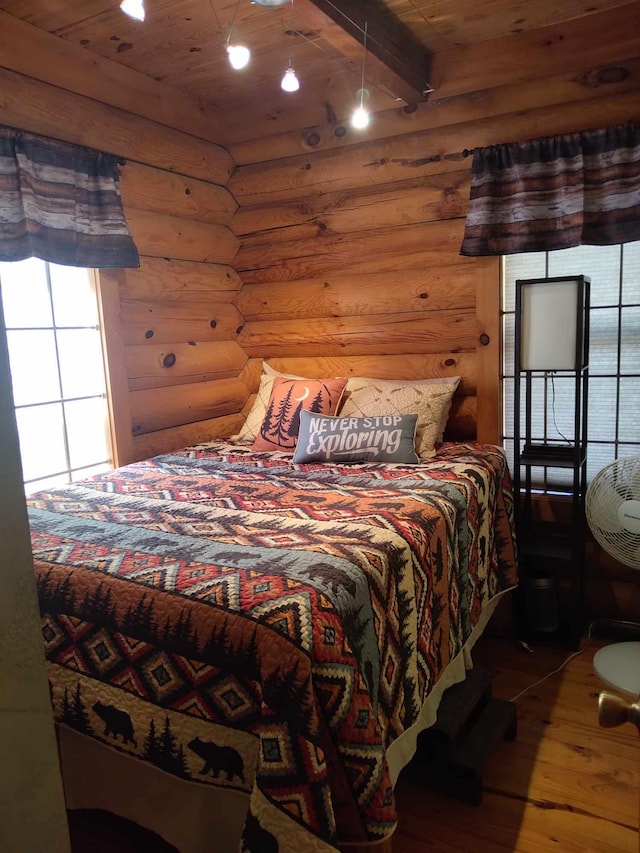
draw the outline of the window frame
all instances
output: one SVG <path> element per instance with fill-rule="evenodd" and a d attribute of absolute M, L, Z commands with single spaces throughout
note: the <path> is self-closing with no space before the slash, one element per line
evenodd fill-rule
<path fill-rule="evenodd" d="M 628 447 L 635 447 L 640 455 L 640 440 L 620 439 L 621 380 L 628 379 L 640 380 L 640 363 L 637 371 L 621 373 L 623 344 L 623 316 L 626 309 L 640 310 L 640 301 L 624 302 L 625 266 L 625 244 L 618 244 L 619 258 L 617 289 L 617 301 L 612 303 L 594 304 L 592 297 L 589 315 L 591 334 L 594 328 L 593 319 L 597 312 L 616 310 L 617 334 L 615 345 L 616 373 L 593 373 L 590 364 L 589 395 L 591 405 L 597 396 L 594 392 L 594 380 L 616 380 L 614 429 L 610 438 L 591 438 L 587 422 L 587 460 L 589 460 L 589 447 L 596 445 L 612 447 L 614 459 L 628 455 Z M 508 454 L 511 468 L 513 464 L 513 456 L 508 444 L 513 441 L 513 423 L 508 423 L 507 416 L 514 417 L 513 406 L 508 407 L 507 382 L 515 382 L 513 361 L 507 364 L 507 318 L 515 318 L 515 299 L 512 306 L 507 307 L 507 290 L 510 285 L 515 296 L 515 277 L 509 286 L 506 269 L 510 256 L 502 256 L 500 266 L 500 324 L 502 341 L 500 370 L 501 430 L 500 442 Z M 570 486 L 550 482 L 548 471 L 543 470 L 535 480 L 537 490 L 541 493 L 560 497 L 570 493 Z M 549 424 L 553 424 L 554 413 L 549 405 L 548 389 L 550 384 L 555 395 L 553 371 L 538 378 L 544 383 L 544 398 L 543 419 L 545 435 Z M 547 278 L 561 274 L 550 268 L 550 258 L 555 252 L 548 251 L 537 255 L 544 255 L 544 270 L 539 278 Z M 584 246 L 585 249 L 596 250 L 612 247 Z M 589 269 L 580 269 L 576 271 L 589 275 Z M 533 278 L 535 275 L 524 275 L 517 278 Z M 640 241 L 631 245 L 640 245 Z"/>

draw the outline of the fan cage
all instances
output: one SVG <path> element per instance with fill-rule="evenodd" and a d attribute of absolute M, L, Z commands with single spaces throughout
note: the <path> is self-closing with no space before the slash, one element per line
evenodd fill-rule
<path fill-rule="evenodd" d="M 590 528 L 596 540 L 606 551 L 625 565 L 640 570 L 640 533 L 633 533 L 622 526 L 618 514 L 619 507 L 626 501 L 640 501 L 640 456 L 619 459 L 607 465 L 598 472 L 589 485 L 585 500 L 586 517 Z"/>

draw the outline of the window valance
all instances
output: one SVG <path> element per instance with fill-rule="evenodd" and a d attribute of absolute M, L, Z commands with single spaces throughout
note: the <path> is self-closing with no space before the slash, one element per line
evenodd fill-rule
<path fill-rule="evenodd" d="M 637 240 L 640 235 L 640 123 L 633 122 L 620 126 L 547 137 L 524 142 L 496 145 L 475 150 L 469 205 L 461 254 L 471 256 L 498 255 L 555 250 L 581 245 L 613 245 Z"/>
<path fill-rule="evenodd" d="M 34 256 L 57 264 L 90 268 L 139 267 L 139 256 L 125 219 L 120 195 L 117 158 L 112 155 L 7 127 L 0 126 L 0 261 L 15 261 Z"/>

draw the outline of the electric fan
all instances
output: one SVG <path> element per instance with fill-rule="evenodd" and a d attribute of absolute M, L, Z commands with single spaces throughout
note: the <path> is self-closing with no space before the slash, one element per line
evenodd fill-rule
<path fill-rule="evenodd" d="M 611 555 L 625 565 L 640 570 L 640 456 L 622 458 L 607 465 L 598 472 L 589 485 L 586 495 L 586 515 L 589 526 L 597 542 Z M 594 655 L 594 669 L 603 682 L 609 686 L 634 696 L 640 695 L 640 642 L 623 642 L 605 646 Z"/>

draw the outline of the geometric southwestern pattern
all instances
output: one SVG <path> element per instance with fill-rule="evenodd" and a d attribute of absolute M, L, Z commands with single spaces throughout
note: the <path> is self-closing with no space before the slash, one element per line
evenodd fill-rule
<path fill-rule="evenodd" d="M 503 452 L 493 445 L 445 444 L 433 459 L 416 465 L 294 464 L 290 458 L 223 442 L 195 446 L 102 474 L 85 482 L 30 496 L 28 502 L 52 700 L 57 721 L 185 779 L 244 791 L 251 797 L 243 847 L 253 849 L 268 834 L 270 849 L 332 850 L 340 843 L 381 840 L 393 832 L 397 816 L 385 750 L 415 722 L 434 683 L 467 641 L 486 604 L 516 581 L 511 484 Z M 269 808 L 268 833 L 259 822 Z"/>

